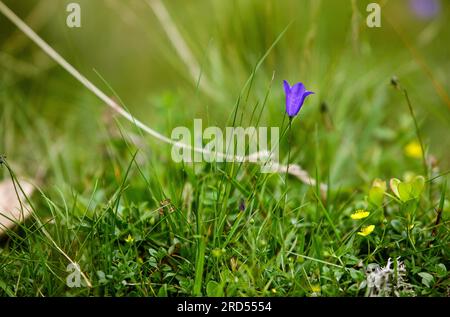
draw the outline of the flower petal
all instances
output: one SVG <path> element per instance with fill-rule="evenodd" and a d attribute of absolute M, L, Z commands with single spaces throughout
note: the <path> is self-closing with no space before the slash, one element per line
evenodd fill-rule
<path fill-rule="evenodd" d="M 305 91 L 302 96 L 302 98 L 300 104 L 301 105 L 300 108 L 302 106 L 306 97 L 312 94 L 314 94 L 314 92 L 309 91 Z"/>
<path fill-rule="evenodd" d="M 357 210 L 352 214 L 350 216 L 352 219 L 357 220 L 365 218 L 369 216 L 370 212 L 369 212 L 365 210 L 360 209 L 358 210 Z"/>
<path fill-rule="evenodd" d="M 291 87 L 290 92 L 290 93 L 286 95 L 286 110 L 287 114 L 291 117 L 297 115 L 301 107 L 302 98 L 303 92 L 304 94 L 305 89 L 304 85 L 302 83 L 298 83 Z"/>
<path fill-rule="evenodd" d="M 363 236 L 367 236 L 373 232 L 375 228 L 375 226 L 374 225 L 370 225 L 365 227 L 364 227 L 358 232 L 357 233 L 358 235 Z"/>
<path fill-rule="evenodd" d="M 303 83 L 299 82 L 291 87 L 291 93 L 299 96 L 303 95 L 306 89 Z"/>
<path fill-rule="evenodd" d="M 289 84 L 286 80 L 283 80 L 284 90 L 286 95 L 290 94 L 291 88 Z"/>
<path fill-rule="evenodd" d="M 286 97 L 286 112 L 289 117 L 293 117 L 297 115 L 301 108 L 306 97 L 314 93 L 306 90 L 304 84 L 300 82 L 297 83 L 291 87 L 289 87 L 289 83 L 286 81 L 284 81 L 284 86 Z"/>

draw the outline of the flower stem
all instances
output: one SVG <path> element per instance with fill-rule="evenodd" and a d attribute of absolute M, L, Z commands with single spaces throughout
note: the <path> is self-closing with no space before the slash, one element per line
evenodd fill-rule
<path fill-rule="evenodd" d="M 290 162 L 291 147 L 292 135 L 292 131 L 291 126 L 293 118 L 294 117 L 289 117 L 288 130 L 288 155 L 286 172 L 285 177 L 285 194 L 286 192 L 285 209 L 286 207 L 287 202 L 288 184 L 288 174 Z"/>
<path fill-rule="evenodd" d="M 410 113 L 414 123 L 416 135 L 420 145 L 421 149 L 423 167 L 425 175 L 425 177 L 428 177 L 428 166 L 426 160 L 426 156 L 422 138 L 421 135 L 416 117 L 407 91 L 406 88 L 402 87 L 402 91 L 405 97 Z"/>

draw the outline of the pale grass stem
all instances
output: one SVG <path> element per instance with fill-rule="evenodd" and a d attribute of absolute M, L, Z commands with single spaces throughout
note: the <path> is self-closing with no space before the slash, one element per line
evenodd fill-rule
<path fill-rule="evenodd" d="M 69 73 L 108 106 L 124 118 L 145 132 L 157 139 L 163 142 L 179 148 L 183 148 L 197 152 L 209 156 L 216 155 L 216 157 L 227 158 L 242 162 L 250 162 L 260 164 L 266 162 L 262 161 L 252 162 L 257 158 L 263 158 L 268 156 L 268 151 L 264 151 L 253 153 L 247 156 L 241 156 L 231 155 L 221 152 L 212 152 L 203 148 L 193 147 L 187 144 L 175 141 L 165 136 L 141 122 L 120 106 L 84 76 L 51 47 L 22 20 L 0 0 L 0 12 L 6 17 L 15 25 L 30 39 L 37 45 L 52 59 Z M 297 165 L 291 165 L 288 172 L 293 175 L 306 184 L 315 186 L 316 181 L 309 176 L 307 172 Z M 282 173 L 286 171 L 287 167 L 278 163 L 274 162 L 271 169 L 274 173 Z M 322 191 L 326 191 L 327 185 L 320 184 Z M 160 6 L 157 11 L 164 15 L 163 11 Z M 195 67 L 191 69 L 196 72 Z"/>

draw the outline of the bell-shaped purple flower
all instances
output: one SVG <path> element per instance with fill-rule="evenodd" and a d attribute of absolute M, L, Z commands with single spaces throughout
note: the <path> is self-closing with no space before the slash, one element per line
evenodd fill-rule
<path fill-rule="evenodd" d="M 306 90 L 304 85 L 300 82 L 290 87 L 289 83 L 285 80 L 283 80 L 286 97 L 286 112 L 290 118 L 295 117 L 300 110 L 305 100 L 305 98 L 311 94 L 314 94 L 314 92 L 308 91 Z"/>
<path fill-rule="evenodd" d="M 430 19 L 438 15 L 440 10 L 441 4 L 439 0 L 410 0 L 411 7 L 416 15 L 420 18 L 423 19 Z"/>

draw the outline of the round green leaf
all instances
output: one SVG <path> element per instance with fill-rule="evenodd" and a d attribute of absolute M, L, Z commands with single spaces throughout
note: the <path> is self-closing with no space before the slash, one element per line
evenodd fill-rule
<path fill-rule="evenodd" d="M 368 194 L 369 202 L 371 203 L 378 207 L 380 207 L 382 204 L 383 203 L 384 191 L 382 188 L 378 187 L 372 187 L 369 191 L 369 196 Z"/>
<path fill-rule="evenodd" d="M 400 180 L 396 178 L 392 178 L 390 181 L 390 187 L 392 191 L 396 196 L 400 198 L 400 196 L 398 190 L 398 186 L 401 182 Z"/>
<path fill-rule="evenodd" d="M 429 288 L 430 288 L 434 281 L 434 279 L 432 275 L 426 272 L 421 272 L 417 274 L 421 277 L 422 277 L 422 283 Z"/>
<path fill-rule="evenodd" d="M 411 182 L 411 193 L 414 198 L 419 198 L 419 197 L 423 190 L 425 185 L 425 178 L 422 176 L 416 176 Z"/>
<path fill-rule="evenodd" d="M 400 200 L 401 200 L 404 202 L 414 198 L 412 195 L 412 185 L 409 183 L 400 182 L 398 185 L 398 191 Z"/>
<path fill-rule="evenodd" d="M 441 263 L 440 263 L 436 265 L 435 270 L 436 273 L 439 278 L 443 278 L 447 276 L 447 269 L 445 265 Z"/>

